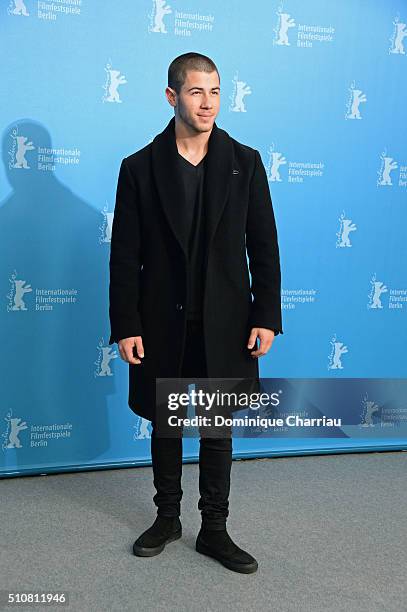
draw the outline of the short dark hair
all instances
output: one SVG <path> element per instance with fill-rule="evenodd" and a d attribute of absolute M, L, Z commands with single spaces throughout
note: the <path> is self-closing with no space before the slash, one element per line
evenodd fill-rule
<path fill-rule="evenodd" d="M 189 70 L 199 71 L 208 73 L 216 71 L 218 75 L 220 84 L 220 76 L 217 68 L 214 62 L 208 56 L 193 52 L 189 52 L 176 57 L 171 63 L 168 69 L 168 87 L 172 88 L 179 95 L 186 78 L 186 72 Z"/>

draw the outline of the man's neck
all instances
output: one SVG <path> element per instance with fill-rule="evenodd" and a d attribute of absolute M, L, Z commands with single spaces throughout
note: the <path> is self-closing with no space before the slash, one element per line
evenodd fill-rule
<path fill-rule="evenodd" d="M 175 135 L 177 147 L 179 154 L 195 165 L 201 161 L 208 151 L 208 143 L 213 127 L 210 131 L 200 132 L 193 131 L 181 120 L 175 119 Z"/>

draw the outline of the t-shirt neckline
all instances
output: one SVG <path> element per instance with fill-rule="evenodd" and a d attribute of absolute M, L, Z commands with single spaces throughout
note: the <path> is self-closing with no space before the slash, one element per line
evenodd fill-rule
<path fill-rule="evenodd" d="M 207 152 L 205 155 L 200 161 L 199 163 L 195 165 L 188 160 L 184 157 L 178 152 L 179 157 L 189 166 L 193 168 L 198 168 L 204 161 L 207 155 Z"/>

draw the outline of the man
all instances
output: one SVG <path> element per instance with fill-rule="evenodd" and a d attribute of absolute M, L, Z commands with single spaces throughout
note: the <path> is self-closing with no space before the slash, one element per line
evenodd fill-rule
<path fill-rule="evenodd" d="M 152 421 L 151 450 L 157 512 L 156 520 L 133 544 L 134 555 L 150 557 L 161 552 L 167 543 L 182 536 L 180 517 L 182 456 L 182 437 L 168 438 L 157 435 L 155 378 L 193 377 L 216 378 L 255 378 L 259 375 L 258 358 L 268 352 L 276 334 L 282 333 L 279 252 L 275 222 L 266 173 L 258 151 L 237 141 L 216 125 L 215 120 L 220 108 L 220 76 L 211 58 L 195 53 L 186 53 L 173 60 L 168 69 L 168 86 L 164 92 L 175 113 L 166 128 L 147 145 L 123 160 L 120 169 L 112 231 L 110 265 L 110 309 L 111 335 L 109 343 L 117 342 L 122 359 L 129 363 L 129 406 L 136 414 Z M 199 482 L 202 523 L 196 542 L 196 550 L 214 558 L 230 569 L 244 573 L 257 571 L 257 560 L 234 543 L 227 531 L 232 451 L 231 437 L 216 438 L 200 436 Z M 246 248 L 252 280 L 250 285 Z"/>

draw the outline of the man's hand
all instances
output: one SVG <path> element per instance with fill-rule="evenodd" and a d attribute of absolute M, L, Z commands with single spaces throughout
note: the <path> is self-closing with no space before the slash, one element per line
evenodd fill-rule
<path fill-rule="evenodd" d="M 141 359 L 134 357 L 133 349 L 136 345 L 137 354 L 140 358 L 144 358 L 144 351 L 143 344 L 141 335 L 136 337 L 131 337 L 120 340 L 118 344 L 120 355 L 123 360 L 131 364 L 141 364 Z"/>
<path fill-rule="evenodd" d="M 251 333 L 249 339 L 247 348 L 253 348 L 256 338 L 259 337 L 260 341 L 260 345 L 258 350 L 251 352 L 252 357 L 255 358 L 265 355 L 269 350 L 273 342 L 275 335 L 274 331 L 267 328 L 256 327 L 251 329 Z"/>

